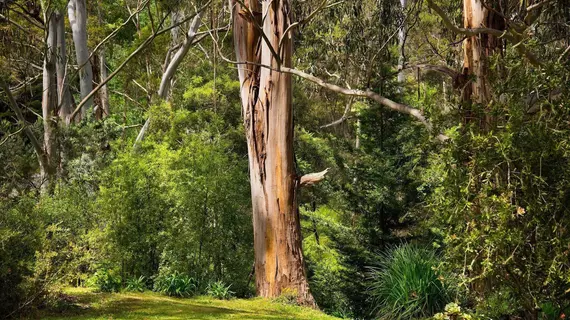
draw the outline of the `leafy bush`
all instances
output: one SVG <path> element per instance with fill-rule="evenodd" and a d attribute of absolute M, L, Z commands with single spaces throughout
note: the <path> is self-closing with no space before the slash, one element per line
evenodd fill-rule
<path fill-rule="evenodd" d="M 40 249 L 41 241 L 40 227 L 37 219 L 32 212 L 34 203 L 31 199 L 24 198 L 18 202 L 0 201 L 0 315 L 7 315 L 19 308 L 22 301 L 29 295 L 33 285 L 29 280 L 34 271 L 35 251 Z"/>
<path fill-rule="evenodd" d="M 115 274 L 112 270 L 106 269 L 101 269 L 96 271 L 94 275 L 88 280 L 88 285 L 94 287 L 97 291 L 104 292 L 119 292 L 121 288 L 121 277 Z"/>
<path fill-rule="evenodd" d="M 186 275 L 176 272 L 171 274 L 165 275 L 160 275 L 155 278 L 154 285 L 154 291 L 170 296 L 183 297 L 188 297 L 193 295 L 197 292 L 198 286 L 197 281 L 193 278 Z"/>
<path fill-rule="evenodd" d="M 438 264 L 438 257 L 432 250 L 412 245 L 405 244 L 387 251 L 382 257 L 378 268 L 372 268 L 370 292 L 372 297 L 375 310 L 381 319 L 410 319 L 418 317 L 428 317 L 443 309 L 446 304 L 451 301 L 451 291 L 444 277 L 435 268 Z"/>
<path fill-rule="evenodd" d="M 229 299 L 233 296 L 234 292 L 230 291 L 231 284 L 227 286 L 224 282 L 220 281 L 216 281 L 214 282 L 210 282 L 207 287 L 206 290 L 206 294 L 217 299 Z"/>
<path fill-rule="evenodd" d="M 126 291 L 137 292 L 142 292 L 146 290 L 146 278 L 143 276 L 141 276 L 137 278 L 135 277 L 127 279 L 125 289 Z"/>

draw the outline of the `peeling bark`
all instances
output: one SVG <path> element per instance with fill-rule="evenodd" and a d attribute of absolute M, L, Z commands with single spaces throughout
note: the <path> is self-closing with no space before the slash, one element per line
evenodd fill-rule
<path fill-rule="evenodd" d="M 238 71 L 241 87 L 241 95 L 245 128 L 247 137 L 253 214 L 256 286 L 258 295 L 265 297 L 277 297 L 285 290 L 297 294 L 299 303 L 315 307 L 315 302 L 309 290 L 303 258 L 300 222 L 297 201 L 300 179 L 296 176 L 293 154 L 293 124 L 291 74 L 251 64 L 239 64 Z M 277 69 L 282 67 L 291 68 L 292 39 L 289 33 L 283 36 L 290 25 L 290 2 L 286 0 L 263 1 L 262 6 L 257 0 L 247 0 L 243 2 L 247 7 L 242 7 L 236 0 L 231 0 L 233 15 L 235 51 L 238 62 L 246 62 L 267 65 Z M 265 38 L 264 41 L 256 25 L 262 27 Z M 263 22 L 261 14 L 267 12 Z M 279 57 L 273 56 L 277 50 Z"/>
<path fill-rule="evenodd" d="M 467 108 L 467 112 L 465 116 L 467 122 L 474 117 L 471 113 L 470 103 L 476 103 L 486 108 L 491 99 L 492 94 L 491 87 L 489 80 L 489 63 L 488 58 L 493 52 L 502 47 L 502 40 L 491 34 L 482 33 L 482 34 L 468 36 L 465 40 L 463 46 L 464 56 L 463 71 L 464 79 L 471 82 L 464 86 L 463 94 L 462 98 Z M 468 29 L 485 28 L 491 28 L 497 30 L 501 30 L 505 29 L 504 22 L 485 6 L 481 0 L 464 0 L 464 28 Z M 492 120 L 491 115 L 486 113 L 484 121 L 481 125 L 482 128 L 487 127 Z"/>

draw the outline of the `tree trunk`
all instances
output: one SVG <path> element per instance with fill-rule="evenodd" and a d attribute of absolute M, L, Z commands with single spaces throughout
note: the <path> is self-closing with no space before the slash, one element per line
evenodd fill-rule
<path fill-rule="evenodd" d="M 93 89 L 93 76 L 91 64 L 89 60 L 89 51 L 87 45 L 87 13 L 85 0 L 71 0 L 68 5 L 68 13 L 75 47 L 77 63 L 79 67 L 81 99 L 84 99 Z M 93 105 L 92 99 L 83 105 L 81 112 L 82 119 Z"/>
<path fill-rule="evenodd" d="M 293 124 L 291 75 L 249 64 L 240 64 L 238 70 L 241 87 L 241 96 L 248 148 L 253 215 L 256 285 L 258 295 L 265 297 L 275 297 L 286 291 L 297 295 L 299 303 L 314 306 L 315 302 L 309 290 L 303 258 L 301 233 L 297 199 L 300 181 L 295 172 L 293 153 Z M 290 34 L 286 35 L 279 49 L 280 40 L 290 23 L 290 4 L 288 0 L 263 1 L 262 8 L 257 0 L 244 1 L 248 8 L 244 8 L 234 0 L 231 4 L 233 8 L 234 37 L 236 54 L 238 62 L 247 62 L 260 63 L 278 68 L 278 62 L 272 54 L 269 44 L 277 51 L 284 67 L 291 67 L 292 41 Z M 270 43 L 261 40 L 260 33 L 253 24 L 262 25 L 261 12 L 267 12 L 262 28 Z"/>
<path fill-rule="evenodd" d="M 502 47 L 502 40 L 494 36 L 484 33 L 479 35 L 468 37 L 465 39 L 463 47 L 464 54 L 463 73 L 463 79 L 471 82 L 464 85 L 462 98 L 467 106 L 467 110 L 466 119 L 468 123 L 473 116 L 470 104 L 475 103 L 481 105 L 485 110 L 492 97 L 491 86 L 489 82 L 489 64 L 488 57 L 496 50 Z M 486 27 L 500 30 L 504 30 L 504 22 L 496 15 L 485 7 L 481 0 L 464 0 L 464 28 L 477 28 Z M 492 120 L 492 117 L 490 113 L 486 112 L 481 127 L 485 129 Z"/>
<path fill-rule="evenodd" d="M 201 25 L 201 18 L 203 14 L 203 11 L 200 11 L 194 18 L 183 42 L 181 46 L 176 53 L 172 58 L 166 68 L 162 77 L 161 82 L 158 93 L 161 98 L 166 100 L 169 94 L 171 84 L 177 69 L 191 47 L 197 31 Z"/>
<path fill-rule="evenodd" d="M 42 193 L 47 193 L 51 192 L 53 185 L 52 183 L 55 175 L 57 153 L 55 137 L 57 120 L 57 104 L 58 100 L 57 91 L 56 58 L 57 34 L 57 23 L 56 14 L 52 12 L 47 22 L 46 33 L 46 44 L 44 56 L 43 73 L 42 113 L 43 119 L 44 135 L 43 148 L 46 161 L 41 163 L 41 178 L 42 182 L 41 189 Z"/>
<path fill-rule="evenodd" d="M 103 116 L 106 117 L 110 115 L 109 98 L 107 87 L 106 83 L 105 85 L 100 88 L 99 94 Z M 99 51 L 99 73 L 101 81 L 102 81 L 108 77 L 108 74 L 106 64 L 105 48 L 106 47 L 102 46 Z M 101 26 L 103 22 L 99 3 L 98 5 L 98 21 Z"/>
<path fill-rule="evenodd" d="M 103 117 L 106 117 L 110 115 L 109 98 L 107 87 L 106 83 L 100 90 L 99 93 L 100 98 Z M 100 76 L 101 82 L 108 77 L 107 67 L 106 66 L 105 49 L 101 47 L 99 54 L 99 60 Z"/>
<path fill-rule="evenodd" d="M 68 83 L 66 45 L 64 16 L 59 12 L 55 12 L 54 17 L 57 30 L 56 34 L 57 40 L 56 63 L 57 81 L 58 111 L 60 119 L 62 120 L 65 125 L 69 124 L 69 117 L 74 108 L 74 104 L 73 97 L 70 92 Z"/>
<path fill-rule="evenodd" d="M 400 0 L 401 7 L 403 14 L 402 13 L 403 18 L 401 26 L 398 33 L 399 45 L 400 52 L 399 53 L 398 70 L 399 68 L 398 77 L 398 81 L 401 85 L 405 80 L 405 75 L 403 71 L 404 66 L 405 62 L 405 51 L 406 29 L 406 18 L 405 13 L 406 15 L 407 0 Z"/>

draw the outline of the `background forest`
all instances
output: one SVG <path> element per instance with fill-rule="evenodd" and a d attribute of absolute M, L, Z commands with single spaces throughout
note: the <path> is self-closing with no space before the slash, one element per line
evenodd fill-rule
<path fill-rule="evenodd" d="M 61 305 L 62 287 L 79 286 L 106 292 L 152 290 L 174 296 L 206 294 L 221 298 L 271 296 L 260 291 L 254 248 L 251 165 L 250 115 L 244 101 L 242 70 L 266 67 L 240 61 L 238 26 L 250 26 L 259 41 L 252 52 L 265 51 L 273 40 L 268 21 L 278 21 L 289 27 L 271 59 L 274 72 L 291 75 L 293 167 L 298 177 L 327 169 L 325 180 L 303 188 L 293 201 L 298 204 L 302 251 L 310 292 L 320 310 L 341 318 L 417 319 L 435 317 L 439 319 L 564 319 L 570 311 L 570 0 L 358 0 L 284 0 L 262 1 L 269 14 L 253 1 L 102 0 L 0 1 L 0 316 L 11 317 Z M 279 301 L 303 303 L 300 292 L 281 287 L 274 295 Z M 271 6 L 286 8 L 290 21 L 281 22 Z M 262 95 L 270 88 L 251 85 Z"/>

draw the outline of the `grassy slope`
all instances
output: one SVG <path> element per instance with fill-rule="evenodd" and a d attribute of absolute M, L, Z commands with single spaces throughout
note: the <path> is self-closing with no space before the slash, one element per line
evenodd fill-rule
<path fill-rule="evenodd" d="M 157 319 L 164 320 L 187 319 L 315 319 L 330 320 L 337 319 L 314 310 L 300 307 L 285 305 L 258 298 L 246 300 L 242 299 L 235 299 L 227 301 L 216 300 L 205 297 L 186 299 L 171 298 L 153 293 L 131 293 L 111 294 L 93 293 L 85 289 L 72 289 L 66 290 L 67 294 L 77 297 L 79 308 L 61 313 L 44 314 L 38 315 L 37 319 L 111 319 L 115 320 L 122 319 Z"/>

